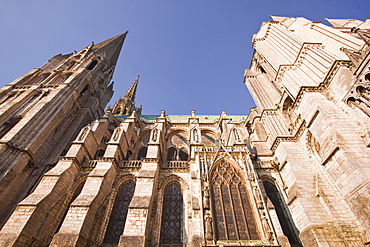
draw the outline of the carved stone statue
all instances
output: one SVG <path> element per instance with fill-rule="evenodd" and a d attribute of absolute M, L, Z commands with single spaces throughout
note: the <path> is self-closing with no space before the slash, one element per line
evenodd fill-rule
<path fill-rule="evenodd" d="M 194 129 L 193 134 L 193 139 L 195 142 L 199 142 L 198 131 L 197 129 Z"/>
<path fill-rule="evenodd" d="M 82 141 L 85 137 L 89 130 L 89 128 L 87 125 L 82 131 L 81 135 L 79 136 L 78 141 Z"/>
<path fill-rule="evenodd" d="M 258 208 L 263 208 L 263 203 L 262 198 L 259 192 L 259 190 L 257 186 L 256 185 L 253 189 L 253 192 L 256 202 Z"/>
<path fill-rule="evenodd" d="M 264 212 L 262 214 L 262 226 L 264 230 L 266 238 L 268 239 L 266 240 L 272 241 L 274 240 L 273 233 L 271 230 L 270 226 L 268 222 L 268 220 Z"/>
<path fill-rule="evenodd" d="M 152 140 L 154 142 L 158 141 L 157 140 L 158 133 L 158 129 L 154 129 L 153 131 Z"/>
<path fill-rule="evenodd" d="M 212 220 L 211 215 L 207 212 L 205 216 L 205 228 L 206 232 L 205 236 L 207 240 L 212 240 L 213 238 L 212 224 Z"/>
<path fill-rule="evenodd" d="M 115 133 L 113 137 L 113 141 L 117 141 L 119 137 L 121 130 L 122 129 L 118 128 L 115 130 Z"/>
<path fill-rule="evenodd" d="M 239 133 L 238 135 L 238 131 L 239 130 L 235 129 L 233 130 L 235 138 L 235 140 L 238 142 L 242 141 L 240 139 Z"/>
<path fill-rule="evenodd" d="M 209 209 L 210 207 L 210 200 L 209 189 L 208 182 L 205 182 L 203 193 L 204 193 L 203 202 L 203 206 L 205 209 Z"/>

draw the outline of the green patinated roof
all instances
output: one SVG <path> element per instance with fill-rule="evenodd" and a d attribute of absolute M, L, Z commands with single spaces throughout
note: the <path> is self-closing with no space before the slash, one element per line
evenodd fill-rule
<path fill-rule="evenodd" d="M 198 118 L 200 123 L 212 123 L 218 120 L 220 116 L 221 115 L 195 115 L 196 118 Z M 189 118 L 192 116 L 190 115 L 166 115 L 167 119 L 171 122 L 176 122 L 187 123 Z M 155 120 L 161 116 L 159 115 L 139 115 L 139 117 L 142 121 L 147 122 L 152 122 L 157 121 Z M 238 122 L 246 119 L 248 115 L 227 115 L 227 118 L 229 118 L 233 120 Z M 116 118 L 120 121 L 122 121 L 131 116 L 129 115 L 116 115 Z"/>

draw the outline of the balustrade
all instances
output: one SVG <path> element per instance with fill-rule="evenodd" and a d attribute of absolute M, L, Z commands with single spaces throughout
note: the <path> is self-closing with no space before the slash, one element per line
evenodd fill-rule
<path fill-rule="evenodd" d="M 130 161 L 124 160 L 122 160 L 118 162 L 118 167 L 123 168 L 140 168 L 142 164 L 142 161 L 140 160 L 128 160 Z"/>
<path fill-rule="evenodd" d="M 189 168 L 189 164 L 188 161 L 166 161 L 162 163 L 162 168 Z"/>

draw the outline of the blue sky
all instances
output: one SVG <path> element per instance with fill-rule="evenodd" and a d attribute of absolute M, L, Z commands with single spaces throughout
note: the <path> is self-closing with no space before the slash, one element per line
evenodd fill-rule
<path fill-rule="evenodd" d="M 97 43 L 129 30 L 113 79 L 115 83 L 115 92 L 111 105 L 124 94 L 140 72 L 140 78 L 136 100 L 137 104 L 143 103 L 143 114 L 158 114 L 164 109 L 167 114 L 189 114 L 192 109 L 196 110 L 196 114 L 218 114 L 223 110 L 232 115 L 246 115 L 254 104 L 243 82 L 243 71 L 248 68 L 253 50 L 251 46 L 252 35 L 257 32 L 262 22 L 270 20 L 269 15 L 286 16 L 302 16 L 314 21 L 322 21 L 326 23 L 323 18 L 353 18 L 363 20 L 370 18 L 367 14 L 370 6 L 370 0 L 306 0 L 284 1 L 262 0 L 258 1 L 242 0 L 108 0 L 104 1 L 66 0 L 62 1 L 44 0 L 0 0 L 0 83 L 1 87 L 34 68 L 43 65 L 50 58 L 59 53 L 63 54 L 82 49 L 93 41 Z"/>

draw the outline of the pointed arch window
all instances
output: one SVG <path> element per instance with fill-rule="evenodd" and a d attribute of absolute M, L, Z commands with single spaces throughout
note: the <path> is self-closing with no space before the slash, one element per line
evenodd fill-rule
<path fill-rule="evenodd" d="M 172 246 L 182 246 L 182 234 L 181 234 L 183 222 L 183 198 L 180 185 L 178 182 L 174 181 L 168 184 L 165 188 L 164 192 L 164 196 L 162 216 L 161 231 L 160 242 L 160 246 Z"/>
<path fill-rule="evenodd" d="M 259 239 L 256 225 L 247 190 L 240 172 L 227 162 L 223 161 L 216 166 L 211 175 L 211 188 L 213 208 L 213 212 L 215 231 L 217 240 L 255 240 Z"/>
<path fill-rule="evenodd" d="M 126 154 L 126 160 L 130 160 L 131 159 L 132 151 L 128 150 Z"/>
<path fill-rule="evenodd" d="M 172 147 L 168 149 L 167 154 L 167 159 L 168 161 L 172 161 L 176 160 L 177 154 L 177 149 L 174 147 Z"/>
<path fill-rule="evenodd" d="M 145 158 L 147 154 L 147 147 L 141 147 L 139 150 L 137 158 L 139 161 L 141 158 Z"/>
<path fill-rule="evenodd" d="M 90 63 L 86 68 L 89 70 L 93 70 L 96 65 L 97 65 L 98 61 L 96 60 L 94 60 L 91 62 Z"/>
<path fill-rule="evenodd" d="M 188 161 L 188 153 L 186 148 L 181 148 L 179 149 L 174 147 L 170 147 L 167 152 L 167 161 Z"/>
<path fill-rule="evenodd" d="M 179 151 L 179 159 L 182 161 L 187 161 L 188 159 L 188 153 L 186 149 L 185 148 L 181 148 Z"/>
<path fill-rule="evenodd" d="M 118 244 L 120 237 L 123 233 L 126 220 L 128 211 L 128 208 L 133 196 L 135 188 L 135 183 L 132 181 L 122 184 L 118 191 L 113 208 L 109 221 L 104 240 L 104 244 Z"/>

